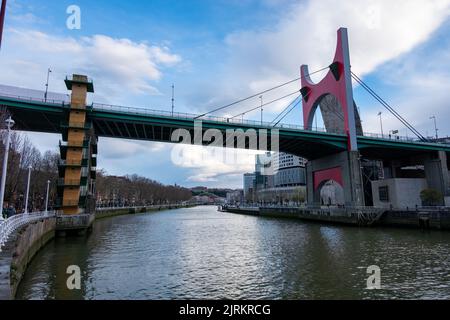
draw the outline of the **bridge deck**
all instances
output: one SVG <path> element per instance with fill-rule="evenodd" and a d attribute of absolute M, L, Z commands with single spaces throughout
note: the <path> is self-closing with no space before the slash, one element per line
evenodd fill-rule
<path fill-rule="evenodd" d="M 93 123 L 95 131 L 100 137 L 108 137 L 150 141 L 171 142 L 171 137 L 174 130 L 181 128 L 188 130 L 193 138 L 195 115 L 182 113 L 172 113 L 165 111 L 132 108 L 99 104 L 94 104 L 88 107 L 88 117 Z M 347 149 L 347 138 L 344 134 L 305 130 L 300 126 L 281 124 L 274 127 L 267 123 L 262 123 L 255 121 L 245 121 L 216 117 L 205 117 L 201 119 L 203 131 L 210 129 L 218 129 L 223 135 L 223 143 L 226 147 L 226 130 L 242 129 L 246 131 L 254 128 L 259 137 L 259 130 L 264 129 L 269 133 L 279 131 L 279 150 L 310 159 L 315 159 Z M 1 95 L 0 100 L 0 106 L 6 107 L 16 122 L 16 129 L 25 131 L 55 133 L 61 133 L 61 125 L 69 108 L 67 102 L 56 100 L 49 100 L 45 102 L 41 99 L 25 97 L 10 97 Z M 417 155 L 432 151 L 444 151 L 450 154 L 450 145 L 420 142 L 412 139 L 389 139 L 366 135 L 358 137 L 358 147 L 363 157 L 378 159 L 394 159 Z M 244 148 L 249 148 L 248 140 Z"/>

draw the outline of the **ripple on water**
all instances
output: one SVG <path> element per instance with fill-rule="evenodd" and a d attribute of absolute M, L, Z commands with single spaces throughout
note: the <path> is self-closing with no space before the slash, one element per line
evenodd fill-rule
<path fill-rule="evenodd" d="M 425 233 L 413 230 L 379 229 L 362 229 L 305 223 L 293 220 L 280 220 L 237 215 L 217 212 L 215 207 L 199 207 L 195 208 L 119 217 L 97 221 L 91 234 L 87 239 L 81 238 L 54 241 L 43 249 L 32 262 L 18 290 L 18 298 L 27 299 L 65 298 L 104 299 L 292 299 L 376 299 L 397 298 L 403 299 L 430 298 L 450 299 L 450 234 L 437 232 Z M 67 292 L 65 285 L 65 267 L 69 264 L 78 264 L 83 272 L 83 289 L 76 294 Z M 381 268 L 382 290 L 366 290 L 367 267 L 375 264 Z"/>

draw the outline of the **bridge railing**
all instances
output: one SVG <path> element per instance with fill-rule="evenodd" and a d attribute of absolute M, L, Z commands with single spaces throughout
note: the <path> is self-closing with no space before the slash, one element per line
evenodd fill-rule
<path fill-rule="evenodd" d="M 17 95 L 9 94 L 2 92 L 0 92 L 0 97 L 7 98 L 22 100 L 22 101 L 39 102 L 56 105 L 65 105 L 69 104 L 69 100 L 48 99 L 42 98 L 33 97 L 21 95 Z"/>
<path fill-rule="evenodd" d="M 54 217 L 57 213 L 54 211 L 45 211 L 43 212 L 37 212 L 25 214 L 17 214 L 4 220 L 0 220 L 0 253 L 3 246 L 6 242 L 12 233 L 16 231 L 20 228 L 26 225 L 39 220 Z"/>
<path fill-rule="evenodd" d="M 411 137 L 395 135 L 391 134 L 386 134 L 370 133 L 364 132 L 363 136 L 366 137 L 378 139 L 382 139 L 386 140 L 395 141 L 416 142 L 421 142 L 419 139 Z"/>
<path fill-rule="evenodd" d="M 200 115 L 196 114 L 186 113 L 161 110 L 148 109 L 114 105 L 97 103 L 93 103 L 93 110 L 110 111 L 131 114 L 146 115 L 159 116 L 182 119 L 185 120 L 191 120 L 195 119 Z M 265 128 L 271 127 L 278 128 L 301 130 L 305 130 L 304 125 L 280 124 L 274 126 L 273 123 L 237 118 L 214 116 L 205 116 L 198 119 L 223 123 L 238 124 L 243 124 L 251 126 L 259 126 Z M 314 131 L 326 133 L 326 129 L 314 127 Z"/>

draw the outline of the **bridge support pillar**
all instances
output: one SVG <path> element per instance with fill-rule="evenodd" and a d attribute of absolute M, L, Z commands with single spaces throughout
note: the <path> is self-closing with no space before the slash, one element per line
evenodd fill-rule
<path fill-rule="evenodd" d="M 440 204 L 441 205 L 450 205 L 450 191 L 449 174 L 449 170 L 447 164 L 447 154 L 443 151 L 436 152 L 438 153 L 431 156 L 424 162 L 425 176 L 429 188 L 434 189 L 438 191 L 442 194 L 444 198 Z M 447 201 L 444 200 L 447 199 Z"/>
<path fill-rule="evenodd" d="M 331 181 L 340 186 L 343 194 L 342 197 L 343 204 L 347 206 L 365 206 L 362 175 L 360 159 L 360 155 L 358 151 L 345 151 L 340 153 L 315 160 L 308 161 L 306 168 L 307 176 L 307 199 L 308 205 L 319 206 L 326 203 L 322 203 L 321 198 L 321 189 L 326 183 Z"/>

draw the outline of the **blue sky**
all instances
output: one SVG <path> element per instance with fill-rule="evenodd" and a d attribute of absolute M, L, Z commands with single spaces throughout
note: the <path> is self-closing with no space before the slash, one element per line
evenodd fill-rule
<path fill-rule="evenodd" d="M 329 65 L 334 54 L 336 31 L 341 25 L 349 29 L 352 70 L 360 75 L 402 114 L 424 134 L 432 135 L 434 130 L 430 116 L 436 114 L 440 135 L 449 135 L 450 129 L 447 96 L 450 71 L 450 21 L 450 0 L 341 1 L 338 6 L 332 0 L 298 1 L 286 0 L 120 1 L 116 0 L 80 1 L 9 0 L 3 45 L 0 54 L 0 83 L 36 89 L 44 89 L 47 67 L 53 68 L 49 90 L 66 93 L 62 79 L 68 74 L 77 72 L 86 74 L 94 79 L 96 93 L 90 97 L 92 101 L 156 109 L 170 110 L 171 84 L 176 86 L 176 112 L 200 113 L 297 77 L 301 64 L 310 64 L 310 71 Z M 203 185 L 226 187 L 241 187 L 243 173 L 252 170 L 254 153 L 241 151 L 237 165 L 212 161 L 210 151 L 187 146 L 183 147 L 188 163 L 173 163 L 173 146 L 156 143 L 100 139 L 99 166 L 112 174 L 140 174 L 167 183 L 176 183 L 187 186 Z M 365 132 L 380 132 L 377 114 L 382 108 L 359 88 L 355 86 L 355 99 L 361 111 Z M 67 7 L 74 4 L 81 8 L 81 30 L 66 29 Z M 31 139 L 43 150 L 56 148 L 59 137 L 54 135 L 31 134 Z M 404 136 L 407 130 L 385 111 L 383 117 L 385 130 L 399 130 Z M 259 104 L 259 98 L 221 112 L 216 115 L 234 115 Z M 287 104 L 289 99 L 265 108 L 264 118 L 271 121 Z M 296 83 L 262 98 L 267 101 L 299 89 L 300 84 Z M 298 107 L 283 122 L 302 125 L 301 111 Z M 259 111 L 245 116 L 249 119 L 260 119 Z M 312 78 L 318 82 L 324 74 L 318 74 Z"/>

